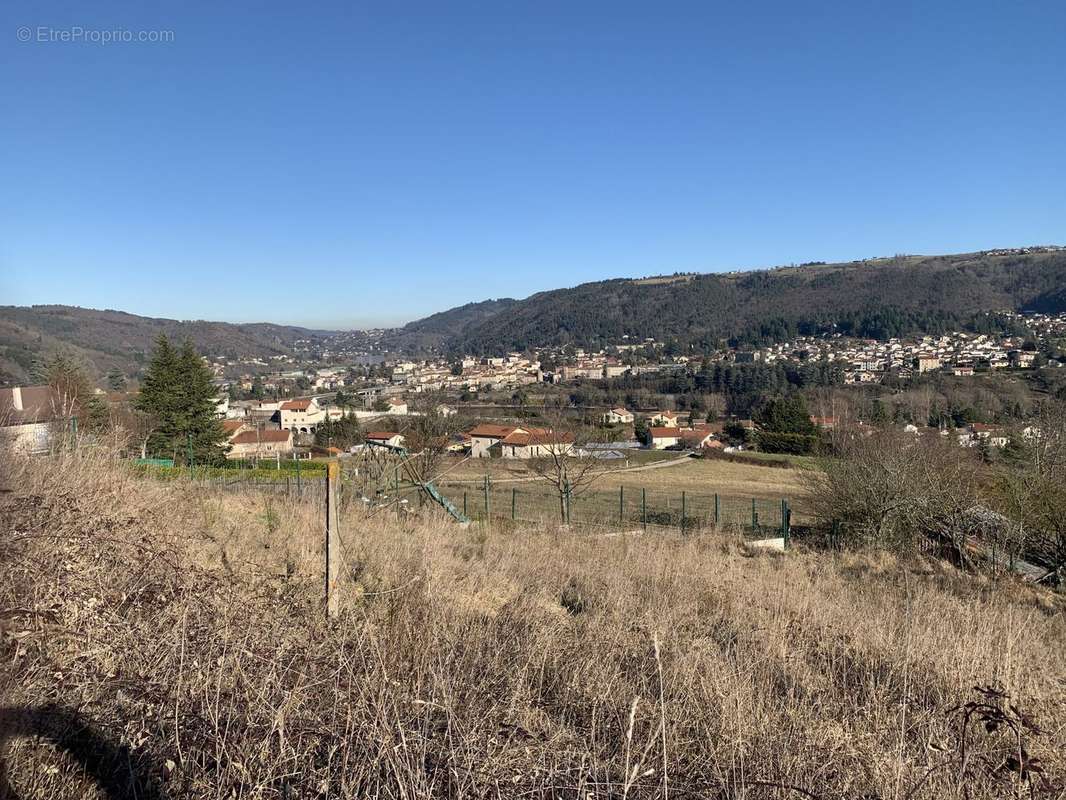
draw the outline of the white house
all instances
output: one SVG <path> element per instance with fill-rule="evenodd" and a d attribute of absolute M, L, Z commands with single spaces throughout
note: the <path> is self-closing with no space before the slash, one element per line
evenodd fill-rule
<path fill-rule="evenodd" d="M 394 449 L 403 447 L 404 443 L 404 439 L 403 435 L 396 432 L 386 431 L 379 431 L 375 432 L 368 432 L 365 437 L 367 444 L 381 446 Z"/>
<path fill-rule="evenodd" d="M 314 433 L 318 425 L 322 424 L 328 418 L 325 410 L 318 406 L 316 401 L 312 398 L 286 401 L 280 404 L 280 423 L 283 430 L 302 433 Z"/>
<path fill-rule="evenodd" d="M 569 455 L 573 450 L 575 441 L 573 436 L 565 432 L 557 432 L 547 429 L 528 427 L 506 426 L 491 424 L 482 424 L 467 432 L 471 442 L 471 456 L 479 458 L 495 457 L 517 459 L 528 459 L 552 454 Z"/>
<path fill-rule="evenodd" d="M 650 417 L 649 422 L 651 426 L 666 427 L 678 427 L 678 416 L 676 412 L 672 411 L 658 411 Z"/>
<path fill-rule="evenodd" d="M 682 431 L 675 425 L 671 426 L 657 426 L 649 428 L 650 444 L 651 449 L 661 450 L 673 446 L 678 445 L 682 440 Z"/>
<path fill-rule="evenodd" d="M 633 413 L 622 407 L 616 407 L 605 412 L 602 416 L 602 421 L 606 424 L 612 425 L 615 424 L 630 424 L 634 421 L 634 417 Z"/>
<path fill-rule="evenodd" d="M 279 455 L 290 454 L 293 450 L 292 431 L 287 430 L 261 429 L 263 430 L 245 430 L 237 432 L 229 441 L 232 448 L 227 455 L 228 459 L 275 457 Z"/>

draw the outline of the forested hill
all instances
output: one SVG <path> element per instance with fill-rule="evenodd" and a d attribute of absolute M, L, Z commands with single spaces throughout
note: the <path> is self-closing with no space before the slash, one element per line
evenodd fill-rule
<path fill-rule="evenodd" d="M 390 340 L 390 345 L 398 350 L 409 352 L 420 352 L 437 350 L 464 336 L 468 330 L 496 316 L 509 310 L 520 301 L 509 298 L 502 298 L 465 304 L 410 323 L 397 331 Z"/>
<path fill-rule="evenodd" d="M 832 330 L 864 337 L 881 338 L 921 331 L 933 333 L 970 325 L 981 312 L 1012 310 L 1066 311 L 1066 251 L 998 255 L 979 253 L 930 257 L 908 256 L 847 263 L 807 265 L 759 271 L 677 276 L 638 280 L 616 279 L 539 293 L 526 299 L 484 309 L 482 319 L 471 319 L 466 306 L 408 325 L 403 330 L 412 335 L 431 325 L 447 351 L 483 354 L 570 343 L 587 347 L 620 341 L 624 335 L 709 347 L 725 340 L 737 344 L 784 340 L 796 335 Z"/>
<path fill-rule="evenodd" d="M 220 355 L 266 356 L 290 352 L 293 342 L 317 333 L 303 328 L 266 323 L 236 324 L 202 321 L 185 321 L 143 317 L 118 311 L 52 305 L 26 307 L 0 306 L 0 380 L 22 382 L 31 378 L 34 361 L 43 355 L 61 348 L 81 355 L 102 376 L 112 369 L 117 369 L 127 375 L 136 374 L 158 335 L 164 333 L 176 340 L 191 339 L 202 352 Z"/>

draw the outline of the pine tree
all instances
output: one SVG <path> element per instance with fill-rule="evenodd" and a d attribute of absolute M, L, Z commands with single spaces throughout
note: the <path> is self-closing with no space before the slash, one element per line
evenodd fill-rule
<path fill-rule="evenodd" d="M 224 457 L 225 433 L 215 414 L 217 392 L 212 380 L 212 374 L 202 356 L 198 353 L 190 340 L 185 340 L 178 357 L 178 361 L 181 395 L 182 426 L 187 450 L 191 442 L 193 457 L 196 463 L 216 463 Z"/>
<path fill-rule="evenodd" d="M 173 456 L 179 432 L 179 367 L 178 356 L 165 335 L 159 335 L 149 363 L 142 380 L 140 393 L 135 403 L 136 408 L 145 415 L 146 425 L 151 431 L 147 437 L 147 452 L 157 456 Z"/>
<path fill-rule="evenodd" d="M 148 438 L 148 450 L 155 455 L 177 457 L 188 460 L 190 449 L 195 463 L 216 463 L 224 457 L 225 434 L 219 422 L 214 418 L 215 392 L 210 371 L 190 341 L 186 341 L 180 351 L 175 350 L 164 334 L 158 338 L 135 406 L 150 420 L 152 431 Z"/>

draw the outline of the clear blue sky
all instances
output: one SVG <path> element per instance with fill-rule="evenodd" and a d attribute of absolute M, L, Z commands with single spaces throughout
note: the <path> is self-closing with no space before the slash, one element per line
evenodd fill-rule
<path fill-rule="evenodd" d="M 1062 2 L 602 2 L 290 2 L 132 3 L 5 0 L 0 16 L 0 304 L 66 303 L 182 318 L 277 321 L 348 327 L 405 321 L 467 301 L 512 296 L 608 277 L 726 269 L 915 252 L 953 252 L 1012 245 L 1066 242 L 1066 3 Z M 45 41 L 77 26 L 86 31 L 172 31 L 171 42 Z"/>

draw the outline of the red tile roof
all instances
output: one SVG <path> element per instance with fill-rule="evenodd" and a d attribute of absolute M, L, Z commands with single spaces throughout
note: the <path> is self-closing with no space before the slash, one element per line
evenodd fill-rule
<path fill-rule="evenodd" d="M 234 433 L 244 426 L 244 421 L 240 419 L 224 419 L 222 423 L 223 430 L 228 433 Z"/>
<path fill-rule="evenodd" d="M 396 432 L 380 431 L 375 432 L 369 432 L 365 435 L 365 439 L 385 441 L 401 434 Z"/>
<path fill-rule="evenodd" d="M 281 410 L 296 411 L 305 411 L 309 408 L 312 401 L 309 399 L 299 399 L 297 400 L 292 400 L 282 403 Z"/>
<path fill-rule="evenodd" d="M 469 436 L 473 437 L 502 439 L 512 433 L 518 430 L 525 430 L 511 426 L 505 426 L 487 423 L 483 423 L 468 432 Z"/>
<path fill-rule="evenodd" d="M 231 443 L 240 445 L 249 444 L 256 444 L 279 443 L 289 441 L 290 437 L 290 432 L 286 430 L 270 430 L 252 431 L 246 431 L 239 433 L 229 440 Z"/>
<path fill-rule="evenodd" d="M 664 427 L 650 427 L 649 432 L 652 438 L 680 438 L 681 429 L 671 426 L 666 426 Z"/>
<path fill-rule="evenodd" d="M 573 444 L 575 440 L 573 435 L 566 432 L 554 432 L 543 429 L 532 429 L 527 432 L 512 432 L 502 439 L 500 443 L 504 445 L 524 447 L 531 445 L 538 445 L 547 446 Z"/>

